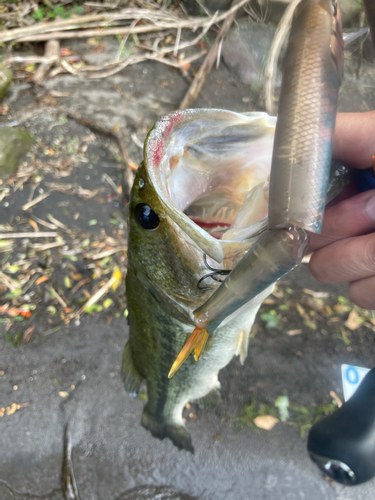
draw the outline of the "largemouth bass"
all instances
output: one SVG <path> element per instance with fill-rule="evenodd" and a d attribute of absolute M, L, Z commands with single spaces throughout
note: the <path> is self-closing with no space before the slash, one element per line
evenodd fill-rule
<path fill-rule="evenodd" d="M 190 356 L 172 379 L 168 378 L 170 368 L 194 327 L 194 310 L 211 296 L 223 278 L 262 237 L 267 229 L 268 191 L 276 119 L 264 113 L 239 114 L 220 110 L 189 110 L 172 113 L 160 119 L 147 137 L 144 148 L 144 160 L 138 169 L 132 190 L 129 208 L 128 270 L 126 281 L 130 331 L 130 337 L 124 352 L 122 370 L 125 389 L 136 396 L 144 379 L 147 383 L 148 401 L 142 414 L 142 425 L 158 438 L 170 438 L 177 447 L 193 451 L 192 441 L 182 419 L 183 407 L 190 401 L 215 398 L 220 387 L 217 374 L 238 354 L 242 364 L 247 354 L 250 331 L 261 303 L 273 291 L 274 281 L 270 283 L 251 303 L 227 316 L 205 345 L 200 345 L 200 351 L 204 350 L 201 361 Z M 271 244 L 269 252 L 254 263 L 260 267 L 265 263 L 264 271 L 268 277 L 273 257 L 278 258 Z M 336 170 L 332 190 L 340 183 L 348 170 Z"/>
<path fill-rule="evenodd" d="M 173 113 L 160 119 L 148 136 L 144 148 L 144 160 L 137 171 L 129 205 L 128 271 L 126 281 L 130 331 L 130 337 L 125 349 L 122 370 L 126 391 L 137 394 L 143 379 L 147 381 L 148 400 L 142 415 L 142 425 L 158 438 L 169 437 L 177 447 L 192 451 L 192 442 L 182 420 L 182 411 L 187 402 L 213 396 L 219 388 L 218 372 L 228 364 L 234 355 L 240 355 L 242 363 L 247 353 L 249 334 L 260 305 L 273 288 L 271 284 L 251 305 L 228 318 L 208 341 L 201 362 L 189 358 L 172 379 L 167 379 L 170 367 L 190 334 L 194 325 L 193 311 L 208 298 L 219 284 L 220 275 L 206 268 L 232 269 L 258 237 L 260 221 L 266 221 L 268 202 L 268 184 L 276 119 L 263 113 L 241 114 L 218 110 L 191 110 Z"/>

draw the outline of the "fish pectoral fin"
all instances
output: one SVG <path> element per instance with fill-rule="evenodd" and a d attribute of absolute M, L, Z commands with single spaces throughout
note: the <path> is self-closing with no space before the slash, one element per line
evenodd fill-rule
<path fill-rule="evenodd" d="M 148 410 L 148 406 L 146 403 L 142 416 L 141 423 L 144 428 L 150 431 L 153 436 L 162 440 L 165 438 L 169 438 L 180 450 L 183 449 L 192 453 L 194 453 L 194 446 L 193 448 L 191 437 L 186 428 L 182 425 L 173 425 L 157 420 Z"/>
<path fill-rule="evenodd" d="M 121 372 L 124 385 L 126 391 L 135 397 L 138 395 L 143 378 L 138 372 L 134 365 L 131 354 L 129 340 L 125 347 L 122 360 L 122 367 Z"/>
<path fill-rule="evenodd" d="M 237 338 L 237 342 L 236 349 L 234 355 L 239 355 L 241 364 L 243 364 L 247 356 L 248 352 L 249 338 L 250 334 L 250 330 L 242 330 L 238 336 Z"/>

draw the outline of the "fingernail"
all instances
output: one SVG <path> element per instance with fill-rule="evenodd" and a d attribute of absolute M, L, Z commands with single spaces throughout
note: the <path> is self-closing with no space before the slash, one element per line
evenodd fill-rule
<path fill-rule="evenodd" d="M 374 222 L 375 222 L 375 195 L 374 195 L 367 201 L 365 209 L 366 212 L 368 217 Z"/>

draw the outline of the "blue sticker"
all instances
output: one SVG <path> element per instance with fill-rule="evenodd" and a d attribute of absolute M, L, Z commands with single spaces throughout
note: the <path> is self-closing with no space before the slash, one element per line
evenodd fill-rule
<path fill-rule="evenodd" d="M 344 398 L 346 402 L 355 392 L 370 369 L 351 365 L 341 364 L 341 369 L 343 388 Z"/>
<path fill-rule="evenodd" d="M 346 371 L 346 377 L 348 382 L 355 385 L 356 384 L 359 382 L 359 376 L 358 372 L 356 368 L 352 366 L 350 366 Z"/>

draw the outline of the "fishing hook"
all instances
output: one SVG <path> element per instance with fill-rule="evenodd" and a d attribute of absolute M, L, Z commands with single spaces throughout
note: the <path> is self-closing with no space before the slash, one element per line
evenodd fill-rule
<path fill-rule="evenodd" d="M 203 261 L 205 265 L 205 267 L 211 271 L 213 271 L 212 272 L 205 275 L 201 278 L 198 280 L 197 285 L 198 289 L 204 291 L 212 289 L 214 287 L 207 286 L 203 286 L 202 288 L 201 284 L 205 279 L 210 278 L 222 284 L 222 280 L 218 279 L 217 275 L 221 276 L 228 275 L 230 274 L 231 270 L 217 269 L 211 267 L 208 263 L 206 254 L 204 252 L 203 257 Z"/>

